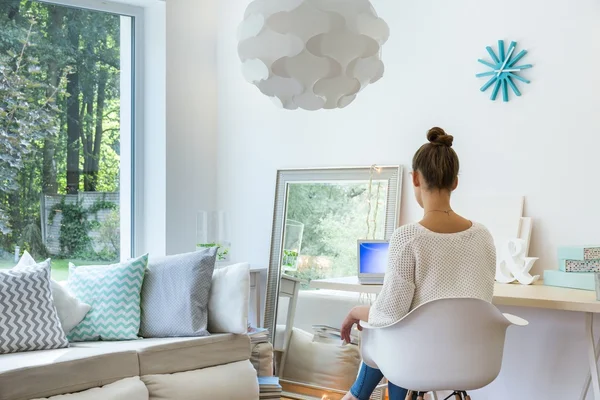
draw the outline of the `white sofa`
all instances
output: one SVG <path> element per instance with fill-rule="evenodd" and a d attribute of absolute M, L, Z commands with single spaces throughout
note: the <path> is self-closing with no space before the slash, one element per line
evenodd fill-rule
<path fill-rule="evenodd" d="M 129 341 L 104 341 L 71 343 L 69 348 L 53 350 L 34 351 L 0 355 L 0 400 L 29 400 L 33 399 L 72 400 L 186 400 L 208 399 L 213 400 L 259 400 L 257 373 L 251 362 L 251 344 L 248 336 L 225 333 L 203 337 L 141 339 Z M 214 274 L 213 279 L 213 289 L 217 278 L 221 284 L 236 292 L 235 300 L 222 290 L 214 302 L 212 296 L 208 308 L 209 320 L 227 321 L 229 327 L 219 327 L 214 330 L 244 332 L 248 316 L 249 279 L 237 279 L 238 275 Z M 272 347 L 262 351 L 255 346 L 255 363 L 260 371 L 269 365 L 262 359 L 272 357 Z M 236 278 L 236 285 L 226 280 Z"/>
<path fill-rule="evenodd" d="M 71 393 L 82 392 L 68 396 L 57 396 L 56 399 L 83 400 L 178 400 L 197 399 L 200 392 L 205 399 L 246 400 L 258 399 L 259 393 L 255 370 L 250 363 L 250 341 L 246 335 L 220 334 L 206 337 L 194 338 L 141 339 L 135 341 L 74 343 L 71 348 L 0 355 L 0 400 L 29 400 Z M 87 390 L 104 386 L 104 388 Z"/>

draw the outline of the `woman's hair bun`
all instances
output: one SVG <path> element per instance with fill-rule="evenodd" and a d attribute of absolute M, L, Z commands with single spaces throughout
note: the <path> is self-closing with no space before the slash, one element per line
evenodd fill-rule
<path fill-rule="evenodd" d="M 427 136 L 428 141 L 432 144 L 437 145 L 443 146 L 452 147 L 453 141 L 453 136 L 448 134 L 441 128 L 437 127 L 433 127 L 428 131 Z"/>

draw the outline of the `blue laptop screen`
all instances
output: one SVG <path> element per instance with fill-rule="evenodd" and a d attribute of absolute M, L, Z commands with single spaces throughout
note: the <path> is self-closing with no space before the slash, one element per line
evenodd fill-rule
<path fill-rule="evenodd" d="M 367 242 L 359 244 L 359 274 L 384 274 L 386 270 L 387 266 L 389 243 L 387 242 Z"/>

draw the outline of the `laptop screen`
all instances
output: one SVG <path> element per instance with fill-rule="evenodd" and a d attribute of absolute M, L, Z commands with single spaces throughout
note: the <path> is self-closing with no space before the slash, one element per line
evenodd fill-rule
<path fill-rule="evenodd" d="M 359 274 L 383 274 L 386 272 L 389 246 L 389 242 L 379 241 L 361 241 L 358 246 L 359 252 L 358 256 L 359 260 Z"/>

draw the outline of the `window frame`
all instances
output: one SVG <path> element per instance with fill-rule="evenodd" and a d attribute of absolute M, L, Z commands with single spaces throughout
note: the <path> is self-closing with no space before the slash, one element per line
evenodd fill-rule
<path fill-rule="evenodd" d="M 120 180 L 129 180 L 127 187 L 120 185 L 120 201 L 121 217 L 120 221 L 121 241 L 121 252 L 120 257 L 122 261 L 137 255 L 138 249 L 143 248 L 143 236 L 142 232 L 143 216 L 144 174 L 144 146 L 144 62 L 144 8 L 136 6 L 99 0 L 34 0 L 44 3 L 109 13 L 132 18 L 131 48 L 133 49 L 131 61 L 132 65 L 131 95 L 131 131 L 126 139 L 129 149 L 127 156 L 129 160 L 129 173 L 124 178 L 123 173 L 123 164 L 121 164 Z M 122 216 L 129 212 L 129 224 L 125 225 Z M 123 141 L 123 136 L 121 131 L 121 144 Z"/>

